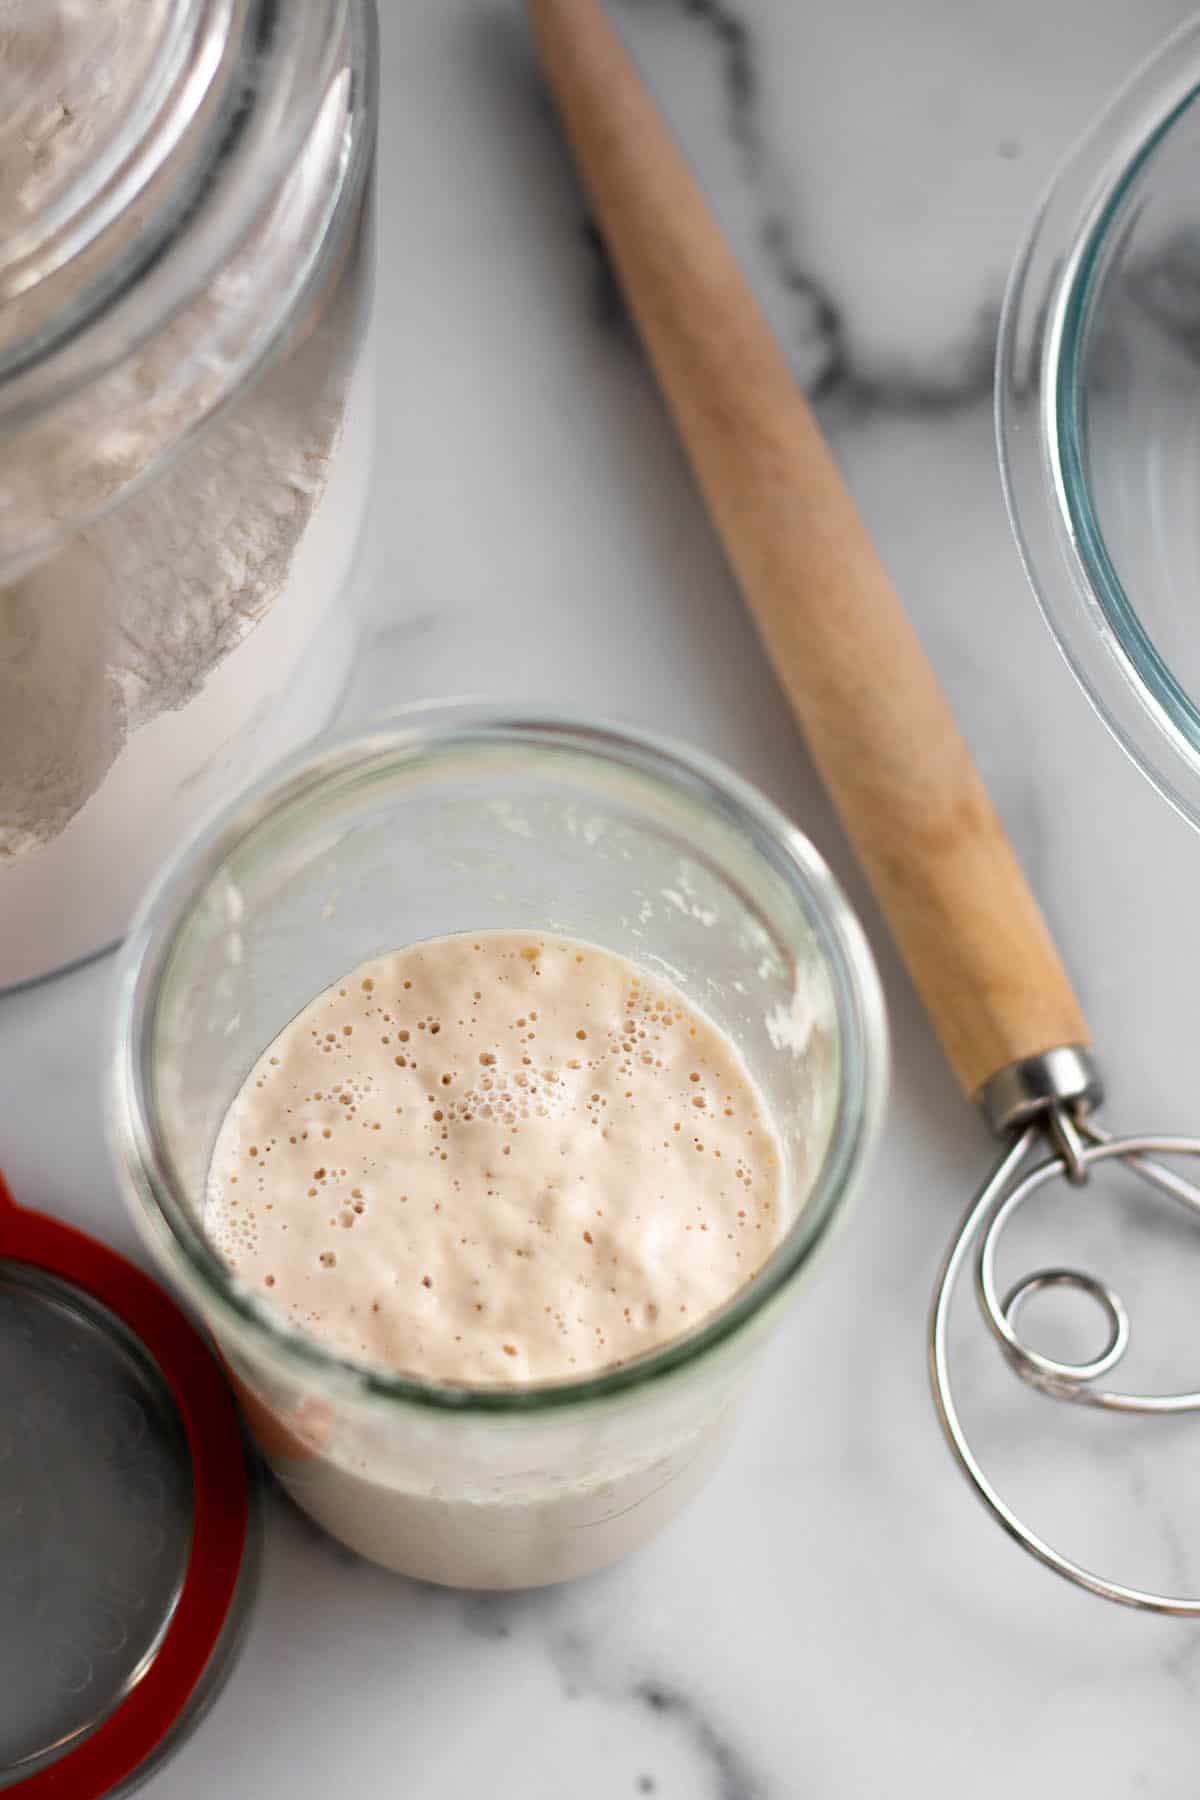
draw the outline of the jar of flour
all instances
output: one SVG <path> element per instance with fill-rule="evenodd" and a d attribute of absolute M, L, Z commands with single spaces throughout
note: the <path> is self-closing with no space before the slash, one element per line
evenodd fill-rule
<path fill-rule="evenodd" d="M 39 977 L 104 948 L 121 935 L 150 873 L 201 814 L 330 721 L 355 658 L 371 443 L 370 369 L 365 350 L 371 286 L 370 202 L 378 67 L 371 0 L 9 0 L 0 11 L 0 988 Z"/>

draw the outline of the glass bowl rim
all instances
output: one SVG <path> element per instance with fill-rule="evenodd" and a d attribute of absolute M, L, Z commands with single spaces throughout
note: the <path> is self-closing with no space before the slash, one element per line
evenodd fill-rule
<path fill-rule="evenodd" d="M 887 1089 L 888 1039 L 882 989 L 865 933 L 832 874 L 810 841 L 765 796 L 711 758 L 651 733 L 566 714 L 434 701 L 401 709 L 365 730 L 327 734 L 281 764 L 219 813 L 176 852 L 144 900 L 121 952 L 117 972 L 109 1118 L 110 1151 L 135 1220 L 186 1288 L 197 1286 L 218 1334 L 228 1326 L 235 1342 L 266 1343 L 299 1381 L 318 1379 L 353 1398 L 395 1401 L 456 1413 L 511 1414 L 551 1411 L 630 1392 L 696 1363 L 740 1332 L 791 1284 L 839 1219 L 879 1133 Z M 276 1315 L 230 1275 L 189 1215 L 183 1189 L 156 1129 L 150 1054 L 155 1005 L 171 949 L 194 904 L 235 849 L 283 808 L 356 770 L 395 768 L 434 749 L 490 745 L 559 748 L 629 771 L 714 808 L 746 830 L 751 842 L 798 891 L 831 982 L 840 1039 L 840 1090 L 829 1144 L 800 1216 L 761 1272 L 696 1330 L 629 1362 L 591 1376 L 510 1387 L 433 1382 L 339 1357 Z"/>
<path fill-rule="evenodd" d="M 1200 98 L 1200 18 L 1182 25 L 1134 72 L 1068 153 L 1049 185 L 1012 267 L 1001 312 L 995 370 L 995 430 L 1005 502 L 1026 575 L 1056 644 L 1094 709 L 1122 748 L 1179 813 L 1200 827 L 1200 712 L 1159 655 L 1116 571 L 1088 485 L 1081 381 L 1099 275 L 1106 269 L 1109 245 L 1139 179 L 1172 129 Z"/>

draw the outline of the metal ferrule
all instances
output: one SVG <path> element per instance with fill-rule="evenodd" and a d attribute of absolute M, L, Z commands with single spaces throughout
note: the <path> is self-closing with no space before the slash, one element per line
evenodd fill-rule
<path fill-rule="evenodd" d="M 1041 1120 L 1058 1108 L 1078 1117 L 1096 1108 L 1103 1099 L 1103 1085 L 1090 1051 L 1082 1045 L 1059 1046 L 1001 1069 L 985 1083 L 977 1098 L 988 1122 L 999 1136 Z"/>

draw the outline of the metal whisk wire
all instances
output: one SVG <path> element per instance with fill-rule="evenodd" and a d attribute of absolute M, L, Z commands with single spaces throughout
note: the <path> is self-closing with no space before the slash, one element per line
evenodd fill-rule
<path fill-rule="evenodd" d="M 1017 1516 L 995 1489 L 972 1451 L 957 1410 L 950 1373 L 948 1342 L 950 1310 L 962 1274 L 974 1249 L 976 1294 L 985 1320 L 1014 1371 L 1029 1384 L 1052 1397 L 1121 1412 L 1165 1415 L 1200 1409 L 1200 1390 L 1163 1394 L 1130 1394 L 1096 1389 L 1089 1384 L 1118 1364 L 1130 1340 L 1129 1318 L 1117 1292 L 1093 1276 L 1067 1268 L 1042 1269 L 1027 1276 L 1000 1298 L 994 1268 L 999 1240 L 1021 1206 L 1054 1179 L 1086 1179 L 1093 1165 L 1115 1160 L 1126 1164 L 1144 1181 L 1200 1215 L 1200 1189 L 1154 1159 L 1161 1156 L 1200 1156 L 1200 1138 L 1143 1136 L 1118 1138 L 1105 1133 L 1088 1117 L 1067 1116 L 1068 1132 L 1061 1131 L 1062 1117 L 1030 1124 L 1017 1134 L 968 1209 L 946 1255 L 936 1286 L 929 1326 L 928 1355 L 934 1399 L 941 1426 L 959 1466 L 992 1516 L 1017 1543 L 1053 1572 L 1095 1594 L 1134 1608 L 1173 1615 L 1200 1617 L 1200 1597 L 1174 1596 L 1127 1586 L 1095 1573 L 1053 1548 Z M 1068 1286 L 1097 1300 L 1109 1322 L 1109 1341 L 1097 1357 L 1073 1363 L 1048 1357 L 1022 1342 L 1015 1326 L 1021 1307 L 1034 1292 L 1052 1286 Z M 1053 1152 L 1020 1174 L 1049 1122 Z"/>

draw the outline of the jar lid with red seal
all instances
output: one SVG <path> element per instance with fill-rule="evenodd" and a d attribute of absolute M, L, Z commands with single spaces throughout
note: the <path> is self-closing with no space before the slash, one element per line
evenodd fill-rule
<path fill-rule="evenodd" d="M 195 1327 L 156 1283 L 114 1251 L 64 1223 L 17 1205 L 0 1178 L 0 1792 L 26 1800 L 91 1800 L 130 1792 L 177 1747 L 217 1694 L 235 1655 L 255 1581 L 261 1532 L 260 1478 L 220 1366 Z"/>

